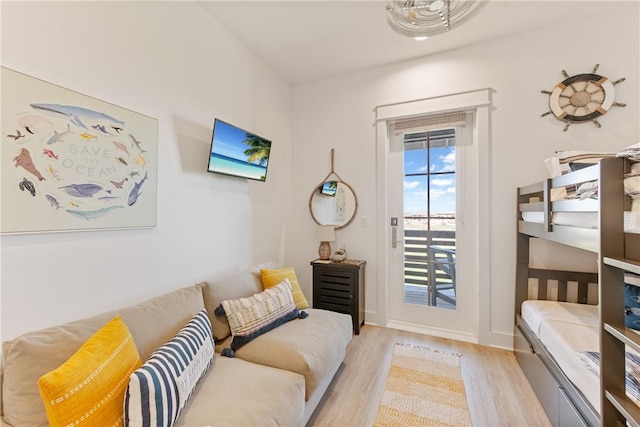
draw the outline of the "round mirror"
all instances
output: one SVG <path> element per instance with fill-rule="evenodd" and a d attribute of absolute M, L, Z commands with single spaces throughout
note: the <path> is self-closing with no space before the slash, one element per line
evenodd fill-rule
<path fill-rule="evenodd" d="M 355 217 L 358 205 L 356 195 L 350 186 L 346 182 L 336 180 L 334 181 L 326 181 L 317 186 L 312 193 L 309 202 L 309 207 L 312 218 L 318 225 L 331 225 L 336 229 L 340 229 L 345 227 L 351 223 Z"/>

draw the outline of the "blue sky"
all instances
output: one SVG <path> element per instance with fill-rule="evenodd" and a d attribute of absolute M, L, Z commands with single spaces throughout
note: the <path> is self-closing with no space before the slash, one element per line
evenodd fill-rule
<path fill-rule="evenodd" d="M 244 142 L 247 138 L 247 132 L 243 130 L 228 124 L 222 121 L 218 120 L 215 125 L 215 131 L 213 145 L 216 153 L 232 158 L 244 161 L 247 161 L 247 156 L 243 152 L 249 147 Z"/>
<path fill-rule="evenodd" d="M 445 212 L 450 213 L 455 211 L 455 175 L 440 175 L 431 177 L 431 198 L 432 202 L 431 213 Z M 427 176 L 407 176 L 404 181 L 404 191 L 405 213 L 423 213 L 427 211 L 426 201 L 427 181 Z M 431 163 L 428 168 L 433 172 L 455 171 L 455 146 L 449 147 L 433 148 L 431 152 Z M 427 171 L 427 160 L 426 149 L 404 151 L 404 167 L 405 173 L 423 173 Z"/>

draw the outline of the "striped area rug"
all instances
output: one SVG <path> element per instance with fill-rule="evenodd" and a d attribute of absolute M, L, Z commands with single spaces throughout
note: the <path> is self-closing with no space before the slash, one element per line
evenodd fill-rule
<path fill-rule="evenodd" d="M 429 348 L 396 343 L 385 389 L 374 426 L 472 426 L 460 366 L 460 355 L 440 352 Z"/>

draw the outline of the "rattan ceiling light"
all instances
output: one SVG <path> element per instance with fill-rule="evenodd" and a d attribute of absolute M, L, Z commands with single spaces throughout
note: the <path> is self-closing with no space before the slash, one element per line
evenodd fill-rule
<path fill-rule="evenodd" d="M 460 26 L 478 13 L 486 4 L 488 0 L 387 0 L 388 21 L 393 30 L 402 35 L 418 38 L 430 37 L 450 31 Z"/>

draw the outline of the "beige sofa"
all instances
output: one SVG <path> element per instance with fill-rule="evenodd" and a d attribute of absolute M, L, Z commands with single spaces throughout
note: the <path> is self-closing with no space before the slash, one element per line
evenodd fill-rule
<path fill-rule="evenodd" d="M 66 324 L 28 333 L 3 344 L 2 393 L 0 397 L 3 425 L 22 427 L 47 425 L 45 410 L 40 398 L 37 385 L 38 378 L 62 364 L 97 330 L 116 315 L 120 316 L 129 329 L 143 361 L 148 359 L 153 351 L 168 341 L 197 313 L 205 307 L 208 311 L 216 343 L 216 354 L 212 366 L 198 384 L 175 425 L 180 426 L 226 425 L 231 426 L 301 426 L 306 424 L 343 361 L 346 347 L 352 337 L 351 319 L 346 315 L 322 310 L 305 309 L 309 317 L 287 322 L 253 340 L 235 352 L 235 358 L 222 357 L 218 351 L 228 346 L 231 338 L 225 319 L 212 314 L 221 300 L 250 296 L 263 290 L 258 269 L 236 272 L 221 278 L 181 289 L 132 306 Z"/>

